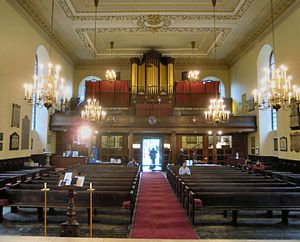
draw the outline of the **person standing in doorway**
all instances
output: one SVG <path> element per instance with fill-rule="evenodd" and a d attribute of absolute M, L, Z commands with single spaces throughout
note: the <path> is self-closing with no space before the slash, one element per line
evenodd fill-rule
<path fill-rule="evenodd" d="M 153 147 L 149 154 L 150 158 L 152 162 L 152 166 L 151 164 L 150 169 L 154 169 L 155 167 L 155 163 L 157 152 Z"/>

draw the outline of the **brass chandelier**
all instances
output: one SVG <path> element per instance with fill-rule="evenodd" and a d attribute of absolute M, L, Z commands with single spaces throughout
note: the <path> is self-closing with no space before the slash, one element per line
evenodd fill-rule
<path fill-rule="evenodd" d="M 90 99 L 87 100 L 87 105 L 85 105 L 85 110 L 82 110 L 81 114 L 81 118 L 85 120 L 93 122 L 100 121 L 104 121 L 106 117 L 106 113 L 99 104 L 99 103 L 100 102 L 95 99 L 92 100 Z"/>
<path fill-rule="evenodd" d="M 191 70 L 193 71 L 189 71 L 188 74 L 188 80 L 190 81 L 194 81 L 194 82 L 199 80 L 199 77 L 200 71 L 196 70 Z M 195 41 L 191 41 L 191 45 L 194 52 L 196 42 Z"/>
<path fill-rule="evenodd" d="M 205 111 L 205 119 L 207 123 L 216 124 L 224 123 L 229 121 L 230 115 L 230 111 L 225 110 L 226 106 L 224 104 L 224 100 L 222 99 L 212 99 L 211 101 L 210 99 L 210 104 L 208 110 L 209 111 Z"/>
<path fill-rule="evenodd" d="M 254 98 L 254 105 L 260 110 L 266 110 L 271 107 L 277 111 L 282 107 L 285 111 L 290 105 L 293 98 L 296 102 L 300 100 L 300 88 L 299 88 L 291 83 L 292 77 L 287 75 L 287 71 L 288 69 L 285 65 L 281 65 L 280 68 L 275 68 L 275 67 L 270 70 L 267 68 L 265 70 L 265 76 L 261 83 L 261 86 L 259 92 L 256 88 L 253 92 Z M 272 32 L 273 52 L 275 58 L 275 47 L 274 24 L 273 1 L 271 0 L 271 16 Z"/>
<path fill-rule="evenodd" d="M 99 101 L 94 98 L 94 84 L 93 86 L 93 99 L 88 99 L 86 104 L 84 110 L 81 111 L 81 118 L 87 121 L 93 122 L 100 121 L 104 121 L 106 117 L 106 113 L 103 109 L 99 104 Z M 94 31 L 95 29 L 94 36 L 94 64 L 96 64 L 96 33 L 97 9 L 99 0 L 94 0 L 95 10 L 95 20 Z"/>
<path fill-rule="evenodd" d="M 33 84 L 24 84 L 25 94 L 24 98 L 28 104 L 35 104 L 40 108 L 44 106 L 49 110 L 52 107 L 56 109 L 63 109 L 68 103 L 66 96 L 66 91 L 64 87 L 64 79 L 59 76 L 60 69 L 60 65 L 56 65 L 54 69 L 53 66 L 50 62 L 47 69 L 42 64 L 38 68 L 38 75 L 34 75 L 34 80 Z M 53 33 L 54 7 L 54 0 L 52 0 L 51 17 L 51 37 Z M 52 47 L 52 36 L 50 42 L 50 50 L 49 55 L 51 59 Z"/>
<path fill-rule="evenodd" d="M 106 80 L 115 81 L 116 79 L 116 72 L 112 69 L 106 71 L 106 75 L 105 76 Z M 111 60 L 112 58 L 112 51 L 114 44 L 114 42 L 112 41 L 110 42 Z"/>
<path fill-rule="evenodd" d="M 271 72 L 267 69 L 265 70 L 266 74 L 265 78 L 262 83 L 259 93 L 256 88 L 253 92 L 254 98 L 254 102 L 255 106 L 262 110 L 266 110 L 271 107 L 276 110 L 278 110 L 281 108 L 285 109 L 290 106 L 292 99 L 299 101 L 300 99 L 300 89 L 295 85 L 291 86 L 291 82 L 292 78 L 291 76 L 287 76 L 287 67 L 283 65 L 276 69 L 274 68 Z"/>
<path fill-rule="evenodd" d="M 225 110 L 226 106 L 225 104 L 224 106 L 224 100 L 221 98 L 215 98 L 217 99 L 212 99 L 210 100 L 210 104 L 207 111 L 205 111 L 205 119 L 207 123 L 214 124 L 218 124 L 228 122 L 230 118 L 230 111 Z M 214 53 L 215 63 L 216 61 L 216 50 L 217 46 L 216 29 L 216 13 L 215 9 L 216 5 L 216 0 L 212 0 L 212 4 L 214 9 Z"/>

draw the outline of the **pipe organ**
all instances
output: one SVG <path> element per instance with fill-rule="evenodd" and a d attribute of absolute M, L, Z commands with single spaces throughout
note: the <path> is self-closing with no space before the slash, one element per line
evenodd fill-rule
<path fill-rule="evenodd" d="M 143 55 L 143 59 L 135 58 L 131 58 L 131 66 L 132 94 L 137 95 L 155 96 L 164 95 L 173 95 L 174 77 L 174 58 L 168 57 L 162 57 L 162 54 L 156 51 L 152 50 Z"/>

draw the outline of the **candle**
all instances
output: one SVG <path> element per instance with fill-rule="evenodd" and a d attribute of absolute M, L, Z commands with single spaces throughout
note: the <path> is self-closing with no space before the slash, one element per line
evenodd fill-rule
<path fill-rule="evenodd" d="M 44 185 L 44 189 L 48 188 L 47 187 L 47 183 L 45 181 Z"/>
<path fill-rule="evenodd" d="M 92 188 L 92 183 L 90 181 L 90 191 Z"/>
<path fill-rule="evenodd" d="M 254 102 L 257 103 L 257 89 L 254 89 L 253 93 L 254 97 Z"/>
<path fill-rule="evenodd" d="M 292 93 L 290 91 L 288 94 L 288 103 L 290 104 L 291 103 L 291 99 Z"/>
<path fill-rule="evenodd" d="M 31 83 L 28 87 L 28 99 L 32 99 L 32 85 Z"/>
<path fill-rule="evenodd" d="M 27 99 L 28 85 L 26 84 L 24 84 L 25 92 L 25 99 Z"/>

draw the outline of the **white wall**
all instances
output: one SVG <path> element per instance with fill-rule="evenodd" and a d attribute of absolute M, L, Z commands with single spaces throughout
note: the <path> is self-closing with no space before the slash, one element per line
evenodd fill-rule
<path fill-rule="evenodd" d="M 275 39 L 276 43 L 275 56 L 276 66 L 279 66 L 284 63 L 289 69 L 288 73 L 295 77 L 293 83 L 300 86 L 300 54 L 300 47 L 299 43 L 300 35 L 300 28 L 296 27 L 300 24 L 300 10 L 299 6 L 294 12 L 275 28 Z M 243 56 L 230 68 L 231 90 L 231 94 L 234 101 L 234 114 L 241 114 L 241 94 L 246 93 L 248 97 L 252 96 L 253 89 L 257 89 L 258 79 L 259 76 L 257 66 L 257 62 L 260 50 L 266 44 L 272 45 L 271 34 L 269 34 L 262 40 L 257 42 L 257 44 Z M 250 136 L 256 136 L 256 145 L 261 147 L 260 154 L 266 156 L 276 156 L 277 154 L 273 152 L 273 141 L 274 133 L 266 131 L 270 129 L 270 121 L 268 120 L 260 119 L 258 124 L 259 130 L 255 133 L 249 134 L 249 147 L 250 145 Z M 293 132 L 289 127 L 290 113 L 289 111 L 279 110 L 278 115 L 278 128 L 277 135 L 278 139 L 283 136 L 288 137 L 288 149 L 290 146 L 290 133 Z M 300 153 L 288 151 L 289 152 L 278 151 L 278 157 L 280 158 L 287 159 L 300 160 Z M 249 115 L 257 114 L 257 112 L 253 112 Z"/>
<path fill-rule="evenodd" d="M 27 114 L 31 121 L 31 106 L 26 104 L 23 99 L 24 95 L 23 84 L 32 82 L 32 78 L 34 73 L 35 55 L 39 46 L 44 45 L 48 50 L 49 41 L 44 39 L 40 33 L 35 29 L 6 2 L 8 1 L 0 1 L 0 14 L 1 18 L 0 25 L 0 34 L 1 38 L 0 51 L 0 82 L 1 86 L 0 91 L 0 111 L 1 115 L 0 124 L 0 132 L 4 132 L 4 144 L 3 151 L 0 151 L 0 159 L 30 156 L 31 150 L 25 150 L 9 151 L 9 135 L 16 131 L 20 136 L 21 141 L 21 132 L 22 128 L 11 128 L 11 120 L 12 104 L 15 103 L 21 105 L 21 120 Z M 73 66 L 54 49 L 51 58 L 52 62 L 59 64 L 62 68 L 61 74 L 65 79 L 67 85 L 71 91 L 69 95 L 72 95 L 73 70 Z M 40 152 L 43 148 L 47 149 L 44 142 L 36 151 Z M 47 147 L 52 149 L 56 146 L 53 138 L 52 146 Z"/>

